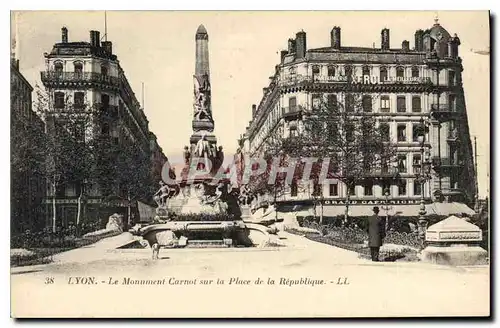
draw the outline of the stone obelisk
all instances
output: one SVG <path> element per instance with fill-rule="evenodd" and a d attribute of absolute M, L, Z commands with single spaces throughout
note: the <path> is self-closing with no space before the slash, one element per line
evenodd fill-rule
<path fill-rule="evenodd" d="M 214 121 L 212 116 L 211 97 L 210 71 L 209 66 L 208 38 L 208 34 L 204 26 L 200 25 L 195 34 L 196 50 L 194 85 L 193 117 L 192 124 L 193 133 L 190 138 L 190 148 L 191 158 L 195 157 L 208 159 L 214 163 L 222 156 L 221 149 L 217 149 L 217 141 L 214 132 Z"/>

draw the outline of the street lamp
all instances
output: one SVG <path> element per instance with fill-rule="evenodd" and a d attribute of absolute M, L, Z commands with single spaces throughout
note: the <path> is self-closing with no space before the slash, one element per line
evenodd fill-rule
<path fill-rule="evenodd" d="M 389 226 L 389 212 L 392 208 L 392 206 L 389 206 L 389 197 L 390 195 L 389 188 L 385 188 L 384 192 L 385 200 L 385 204 L 382 208 L 386 213 L 385 230 L 387 233 Z"/>
<path fill-rule="evenodd" d="M 420 193 L 420 204 L 418 225 L 419 237 L 422 243 L 422 247 L 424 247 L 426 230 L 428 222 L 425 216 L 426 214 L 424 194 L 425 186 L 425 182 L 430 179 L 429 168 L 429 164 L 426 155 L 424 147 L 425 147 L 425 128 L 423 123 L 423 119 L 421 119 L 421 124 L 423 129 L 422 134 L 418 136 L 418 140 L 420 147 L 420 163 L 414 163 L 414 169 L 416 178 L 415 181 L 420 184 L 421 188 Z"/>

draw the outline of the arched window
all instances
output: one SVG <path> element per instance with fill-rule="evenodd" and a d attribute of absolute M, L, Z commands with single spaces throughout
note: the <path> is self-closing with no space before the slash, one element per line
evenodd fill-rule
<path fill-rule="evenodd" d="M 327 73 L 329 77 L 332 77 L 336 75 L 336 70 L 335 66 L 328 66 L 328 73 Z"/>
<path fill-rule="evenodd" d="M 369 76 L 370 74 L 370 68 L 367 66 L 363 66 L 362 71 L 362 75 L 365 76 Z"/>
<path fill-rule="evenodd" d="M 54 65 L 54 69 L 56 77 L 62 77 L 63 73 L 63 63 L 61 62 L 55 62 Z"/>
<path fill-rule="evenodd" d="M 411 70 L 412 74 L 413 79 L 414 78 L 418 78 L 419 76 L 419 71 L 418 67 L 414 66 L 414 68 L 413 66 Z"/>
<path fill-rule="evenodd" d="M 396 77 L 399 78 L 404 78 L 404 68 L 402 67 L 397 67 L 396 70 Z"/>
<path fill-rule="evenodd" d="M 381 66 L 383 67 L 380 67 L 380 81 L 383 82 L 387 80 L 388 76 L 388 72 L 386 67 L 385 66 Z"/>
<path fill-rule="evenodd" d="M 82 76 L 83 70 L 83 64 L 80 62 L 75 62 L 74 65 L 74 70 L 75 76 L 80 77 Z"/>

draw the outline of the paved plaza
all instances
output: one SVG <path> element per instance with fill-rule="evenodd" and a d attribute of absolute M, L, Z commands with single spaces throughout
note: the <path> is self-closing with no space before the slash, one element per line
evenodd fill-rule
<path fill-rule="evenodd" d="M 94 245 L 60 254 L 48 265 L 12 268 L 12 311 L 15 316 L 54 316 L 58 315 L 98 317 L 115 316 L 181 317 L 270 316 L 274 317 L 291 316 L 295 317 L 312 316 L 380 316 L 487 315 L 489 311 L 489 267 L 464 267 L 456 268 L 420 263 L 395 262 L 391 263 L 374 263 L 358 258 L 356 253 L 310 241 L 302 237 L 283 233 L 282 238 L 287 246 L 278 248 L 216 249 L 181 249 L 161 250 L 159 261 L 151 261 L 150 249 L 115 249 L 132 237 L 126 234 L 104 240 Z M 163 281 L 163 284 L 137 285 L 142 281 Z M 93 277 L 94 281 L 79 277 Z M 259 277 L 262 283 L 255 283 Z"/>

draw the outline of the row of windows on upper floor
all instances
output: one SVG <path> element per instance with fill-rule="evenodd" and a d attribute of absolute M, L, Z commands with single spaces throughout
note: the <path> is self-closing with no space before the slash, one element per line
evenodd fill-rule
<path fill-rule="evenodd" d="M 353 94 L 346 94 L 345 97 L 344 104 L 340 103 L 340 108 L 337 94 L 327 94 L 325 103 L 323 100 L 323 94 L 312 94 L 312 110 L 327 109 L 344 109 L 348 112 L 356 112 L 360 109 L 364 112 L 373 112 L 373 105 L 374 103 L 372 95 L 363 95 L 359 102 Z M 404 113 L 408 111 L 407 104 L 407 95 L 396 95 L 396 113 Z M 389 95 L 381 95 L 380 97 L 379 108 L 380 112 L 385 113 L 391 112 L 391 99 Z M 411 98 L 411 111 L 417 113 L 422 112 L 422 95 L 413 95 Z M 293 96 L 288 98 L 288 106 L 285 110 L 285 112 L 293 112 L 299 109 L 297 102 L 297 97 Z M 453 94 L 448 94 L 448 104 L 450 109 L 455 109 L 456 96 Z"/>
<path fill-rule="evenodd" d="M 395 183 L 385 182 L 380 185 L 378 185 L 369 180 L 361 185 L 352 185 L 346 189 L 350 197 L 351 196 L 356 197 L 371 196 L 375 196 L 375 188 L 378 187 L 380 196 L 421 196 L 422 192 L 422 184 L 417 182 L 415 179 L 400 179 Z M 323 196 L 337 197 L 342 196 L 340 190 L 340 185 L 337 183 L 328 184 L 328 193 L 326 196 L 322 184 L 314 184 L 312 192 L 312 196 Z M 292 182 L 290 186 L 290 197 L 299 197 L 299 190 L 297 182 Z M 409 195 L 408 188 L 409 181 L 412 181 L 413 191 L 411 195 Z"/>
<path fill-rule="evenodd" d="M 361 76 L 369 75 L 373 75 L 376 67 L 366 65 L 358 67 L 351 65 L 339 66 L 341 65 L 326 65 L 326 76 L 332 77 L 337 76 L 350 76 L 357 75 L 358 69 L 361 69 Z M 396 78 L 403 78 L 407 77 L 418 78 L 424 75 L 422 73 L 423 68 L 416 66 L 409 67 L 399 66 L 394 67 Z M 386 81 L 389 77 L 389 73 L 392 68 L 387 66 L 381 66 L 377 68 L 381 81 Z M 319 65 L 313 65 L 311 71 L 313 76 L 316 75 L 325 75 L 324 73 L 323 66 Z M 298 74 L 297 66 L 290 66 L 287 71 L 290 78 Z M 449 81 L 454 81 L 456 78 L 456 74 L 455 69 L 448 69 L 447 72 Z"/>
<path fill-rule="evenodd" d="M 73 72 L 76 74 L 83 74 L 84 68 L 83 70 L 84 66 L 83 62 L 79 61 L 75 61 L 74 63 L 73 61 Z M 58 73 L 62 74 L 65 71 L 63 62 L 59 61 L 55 61 L 57 62 L 54 62 L 54 71 L 56 74 Z M 109 64 L 105 63 L 102 63 L 99 65 L 100 69 L 100 73 L 105 76 L 109 75 L 110 68 Z"/>

